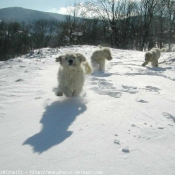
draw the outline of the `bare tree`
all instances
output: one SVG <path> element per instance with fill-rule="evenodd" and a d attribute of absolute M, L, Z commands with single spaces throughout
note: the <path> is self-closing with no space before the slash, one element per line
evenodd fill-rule
<path fill-rule="evenodd" d="M 91 14 L 96 17 L 98 16 L 98 18 L 103 20 L 107 22 L 110 27 L 111 31 L 111 47 L 116 46 L 120 48 L 126 48 L 126 45 L 132 45 L 131 40 L 133 40 L 134 42 L 133 35 L 131 35 L 133 25 L 135 21 L 134 17 L 138 15 L 139 14 L 138 7 L 137 3 L 131 0 L 122 0 L 118 1 L 114 0 L 92 0 L 87 3 L 87 6 L 88 10 L 92 12 Z M 130 42 L 128 39 L 130 38 Z"/>
<path fill-rule="evenodd" d="M 140 48 L 140 50 L 143 50 L 144 47 L 148 42 L 149 41 L 150 46 L 148 47 L 152 47 L 151 43 L 154 42 L 150 39 L 151 40 L 147 40 L 149 39 L 151 28 L 150 28 L 153 21 L 155 15 L 159 9 L 159 7 L 158 9 L 161 0 L 141 0 L 139 4 L 140 4 L 140 14 L 141 18 L 142 32 Z"/>
<path fill-rule="evenodd" d="M 46 35 L 48 32 L 49 21 L 41 19 L 33 22 L 32 31 L 33 29 L 32 34 L 32 36 L 34 41 L 35 47 L 39 48 L 47 46 L 46 41 Z"/>
<path fill-rule="evenodd" d="M 68 14 L 66 20 L 65 25 L 65 29 L 64 34 L 66 39 L 70 40 L 70 43 L 75 44 L 79 43 L 80 42 L 80 38 L 82 37 L 85 26 L 86 20 L 84 16 L 83 16 L 81 3 L 74 3 L 74 5 L 69 7 L 67 13 Z"/>
<path fill-rule="evenodd" d="M 166 4 L 166 8 L 165 10 L 166 16 L 168 20 L 169 25 L 167 26 L 169 26 L 168 31 L 168 36 L 169 34 L 168 38 L 168 42 L 169 50 L 170 51 L 172 50 L 171 46 L 172 40 L 172 36 L 174 32 L 175 34 L 175 1 L 173 0 L 167 0 Z"/>
<path fill-rule="evenodd" d="M 156 11 L 154 15 L 154 19 L 152 24 L 151 27 L 153 30 L 154 34 L 153 38 L 154 36 L 157 42 L 157 46 L 161 48 L 163 47 L 163 44 L 166 40 L 165 36 L 165 32 L 167 27 L 167 21 L 165 17 L 165 12 L 167 1 L 168 0 L 160 0 L 157 7 Z"/>

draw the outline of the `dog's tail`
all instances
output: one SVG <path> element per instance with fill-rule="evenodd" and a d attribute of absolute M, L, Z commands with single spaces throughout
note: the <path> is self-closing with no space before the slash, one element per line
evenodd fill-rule
<path fill-rule="evenodd" d="M 87 62 L 83 62 L 83 66 L 85 71 L 85 74 L 91 74 L 92 73 L 92 69 L 89 63 L 86 61 Z"/>
<path fill-rule="evenodd" d="M 160 49 L 161 52 L 166 52 L 168 50 L 165 48 Z"/>

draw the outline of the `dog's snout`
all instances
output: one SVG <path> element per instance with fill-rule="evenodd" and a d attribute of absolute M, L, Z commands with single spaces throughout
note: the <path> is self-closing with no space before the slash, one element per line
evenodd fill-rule
<path fill-rule="evenodd" d="M 72 64 L 73 62 L 73 60 L 69 60 L 69 64 Z"/>

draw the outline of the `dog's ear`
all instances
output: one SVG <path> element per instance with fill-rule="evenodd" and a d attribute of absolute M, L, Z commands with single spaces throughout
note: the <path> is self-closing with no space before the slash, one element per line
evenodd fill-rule
<path fill-rule="evenodd" d="M 63 56 L 58 56 L 60 57 L 56 57 L 56 62 L 60 62 L 61 64 Z"/>
<path fill-rule="evenodd" d="M 85 62 L 86 60 L 86 58 L 81 54 L 77 53 L 76 55 L 80 62 Z"/>
<path fill-rule="evenodd" d="M 145 61 L 142 65 L 142 66 L 146 66 L 149 62 L 150 61 Z"/>

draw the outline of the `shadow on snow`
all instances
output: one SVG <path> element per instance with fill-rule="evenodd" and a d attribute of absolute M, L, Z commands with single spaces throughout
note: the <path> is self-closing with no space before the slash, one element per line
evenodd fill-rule
<path fill-rule="evenodd" d="M 23 144 L 23 145 L 27 144 L 32 146 L 33 147 L 33 151 L 36 152 L 40 153 L 40 154 L 54 146 L 61 143 L 65 140 L 72 135 L 73 131 L 68 131 L 69 126 L 73 123 L 77 116 L 81 114 L 85 111 L 86 111 L 86 107 L 85 103 L 82 99 L 78 98 L 67 98 L 66 100 L 53 102 L 52 104 L 46 107 L 46 110 L 42 117 L 41 121 L 40 122 L 43 126 L 40 132 L 32 136 L 26 140 Z"/>

